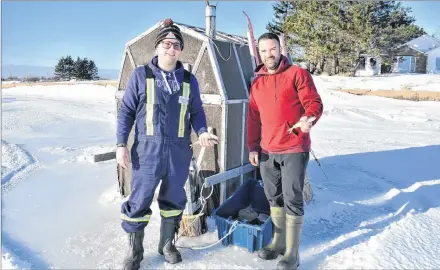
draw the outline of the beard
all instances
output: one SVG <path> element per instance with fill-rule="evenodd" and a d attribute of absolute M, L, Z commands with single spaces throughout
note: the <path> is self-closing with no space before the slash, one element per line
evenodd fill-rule
<path fill-rule="evenodd" d="M 266 68 L 270 70 L 276 70 L 278 68 L 280 61 L 280 57 L 274 57 L 270 58 L 267 58 L 264 64 L 265 64 Z"/>

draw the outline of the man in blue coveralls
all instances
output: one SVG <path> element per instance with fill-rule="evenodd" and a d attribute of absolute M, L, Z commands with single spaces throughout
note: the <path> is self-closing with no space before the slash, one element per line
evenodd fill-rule
<path fill-rule="evenodd" d="M 122 228 L 128 233 L 129 243 L 128 253 L 124 261 L 124 269 L 139 269 L 143 256 L 144 229 L 147 225 L 152 214 L 150 207 L 158 184 L 162 179 L 158 200 L 161 218 L 160 239 L 158 251 L 168 263 L 177 263 L 182 261 L 181 255 L 174 245 L 174 238 L 179 228 L 179 224 L 187 201 L 184 186 L 187 179 L 192 153 L 190 142 L 191 126 L 198 136 L 199 142 L 202 147 L 212 146 L 218 143 L 218 137 L 207 132 L 207 126 L 205 113 L 203 109 L 197 80 L 194 75 L 184 69 L 183 65 L 178 59 L 184 47 L 184 41 L 180 30 L 171 19 L 166 19 L 162 25 L 155 41 L 156 55 L 147 65 L 138 67 L 133 71 L 127 85 L 118 116 L 117 125 L 117 160 L 119 165 L 126 169 L 131 156 L 132 169 L 131 193 L 128 200 L 121 207 Z M 135 120 L 136 120 L 134 142 L 130 154 L 126 144 Z"/>

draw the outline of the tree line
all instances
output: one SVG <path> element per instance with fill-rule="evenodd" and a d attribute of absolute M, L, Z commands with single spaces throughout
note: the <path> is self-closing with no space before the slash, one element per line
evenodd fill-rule
<path fill-rule="evenodd" d="M 55 78 L 59 80 L 69 80 L 73 79 L 86 80 L 99 80 L 98 73 L 98 69 L 93 60 L 89 60 L 86 58 L 82 59 L 79 57 L 74 61 L 70 55 L 65 56 L 67 57 L 61 57 L 58 61 L 57 65 L 55 67 Z"/>
<path fill-rule="evenodd" d="M 13 76 L 9 76 L 5 78 L 3 77 L 2 76 L 1 81 L 10 81 L 29 82 L 34 82 L 49 81 L 53 81 L 58 80 L 54 77 L 38 76 L 27 76 L 23 77 Z"/>
<path fill-rule="evenodd" d="M 295 59 L 295 62 L 305 62 L 309 71 L 315 74 L 319 74 L 325 71 L 331 74 L 346 73 L 353 75 L 358 66 L 361 54 L 381 55 L 384 72 L 390 71 L 393 60 L 392 55 L 399 46 L 412 39 L 427 33 L 415 23 L 415 18 L 410 15 L 411 9 L 402 6 L 400 2 L 392 1 L 343 1 L 339 0 L 329 1 L 313 1 L 294 0 L 279 2 L 273 5 L 274 17 L 272 21 L 267 24 L 267 30 L 274 33 L 284 33 L 287 45 L 291 54 L 299 47 L 303 49 L 303 59 Z"/>

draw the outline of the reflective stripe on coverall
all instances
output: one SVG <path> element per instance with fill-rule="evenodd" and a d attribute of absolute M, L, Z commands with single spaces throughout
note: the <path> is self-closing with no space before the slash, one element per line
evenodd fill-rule
<path fill-rule="evenodd" d="M 151 206 L 156 188 L 162 179 L 158 198 L 158 202 L 162 218 L 171 218 L 180 220 L 187 201 L 184 187 L 189 171 L 189 167 L 192 156 L 192 151 L 190 147 L 190 129 L 188 105 L 191 90 L 190 83 L 190 73 L 185 70 L 182 89 L 171 95 L 156 87 L 153 73 L 149 67 L 145 65 L 146 73 L 146 97 L 143 105 L 145 109 L 145 135 L 136 136 L 131 150 L 132 173 L 131 186 L 131 193 L 127 201 L 123 203 L 121 209 L 122 227 L 127 232 L 135 232 L 141 230 L 147 225 L 152 214 Z"/>

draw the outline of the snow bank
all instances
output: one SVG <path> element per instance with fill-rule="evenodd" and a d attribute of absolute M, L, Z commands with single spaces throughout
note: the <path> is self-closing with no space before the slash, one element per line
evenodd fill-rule
<path fill-rule="evenodd" d="M 2 252 L 2 259 L 1 266 L 2 264 L 2 269 L 18 269 L 17 265 L 15 263 L 14 265 L 14 260 L 9 253 L 6 253 Z"/>
<path fill-rule="evenodd" d="M 8 143 L 2 140 L 1 143 L 2 153 L 1 168 L 1 172 L 2 184 L 10 179 L 14 171 L 17 171 L 31 163 L 31 159 L 28 154 L 21 149 L 21 148 L 16 145 Z"/>
<path fill-rule="evenodd" d="M 9 252 L 9 250 L 2 246 L 2 255 L 1 268 L 5 270 L 16 269 L 31 269 L 32 265 L 27 262 L 24 262 L 19 260 Z"/>
<path fill-rule="evenodd" d="M 38 163 L 36 159 L 27 151 L 21 147 L 14 144 L 10 144 L 3 140 L 1 141 L 2 147 L 1 172 L 1 180 L 2 190 L 6 189 L 15 184 L 16 181 L 26 176 L 29 172 L 37 167 Z"/>
<path fill-rule="evenodd" d="M 14 84 L 18 84 L 22 82 L 20 81 L 2 81 L 1 84 L 7 85 Z"/>
<path fill-rule="evenodd" d="M 51 98 L 51 99 L 55 98 L 67 101 L 72 100 L 97 101 L 95 102 L 113 100 L 116 88 L 112 86 L 100 86 L 89 84 L 79 84 L 65 85 L 51 85 L 19 86 L 2 90 L 3 94 L 7 94 L 15 96 L 26 96 L 41 97 Z"/>
<path fill-rule="evenodd" d="M 335 90 L 342 89 L 360 89 L 383 90 L 430 91 L 440 92 L 440 74 L 407 74 L 403 75 L 399 74 L 385 74 L 385 75 L 370 77 L 355 77 L 333 76 L 313 76 L 314 81 L 318 84 L 323 85 L 325 89 Z"/>

